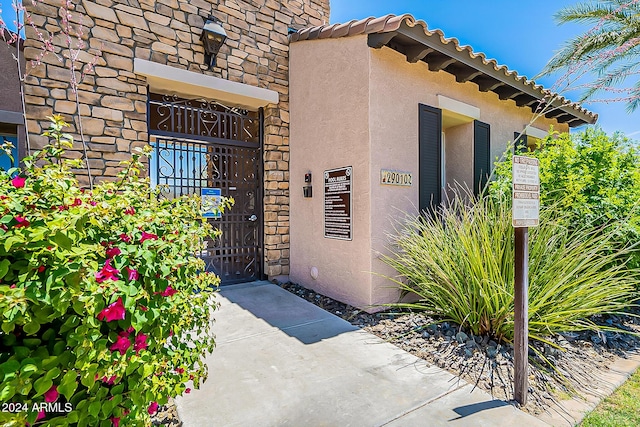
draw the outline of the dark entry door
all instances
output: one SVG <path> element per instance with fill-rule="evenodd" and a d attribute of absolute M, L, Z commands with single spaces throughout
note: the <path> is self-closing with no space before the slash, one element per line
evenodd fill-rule
<path fill-rule="evenodd" d="M 207 248 L 201 255 L 209 271 L 214 271 L 221 279 L 223 285 L 261 279 L 262 238 L 262 111 L 254 112 L 227 107 L 214 101 L 186 100 L 172 96 L 151 94 L 149 104 L 149 139 L 156 152 L 150 163 L 150 174 L 152 183 L 163 186 L 163 193 L 167 198 L 187 194 L 199 194 L 202 188 L 220 188 L 222 196 L 234 198 L 234 206 L 219 218 L 207 220 L 222 231 L 222 237 L 207 242 Z"/>

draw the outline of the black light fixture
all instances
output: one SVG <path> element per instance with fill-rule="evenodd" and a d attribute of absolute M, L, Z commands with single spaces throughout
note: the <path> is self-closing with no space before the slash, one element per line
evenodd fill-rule
<path fill-rule="evenodd" d="M 203 41 L 205 53 L 205 60 L 211 70 L 215 65 L 216 57 L 222 45 L 227 37 L 226 33 L 220 22 L 213 17 L 211 15 L 204 23 L 201 39 Z"/>

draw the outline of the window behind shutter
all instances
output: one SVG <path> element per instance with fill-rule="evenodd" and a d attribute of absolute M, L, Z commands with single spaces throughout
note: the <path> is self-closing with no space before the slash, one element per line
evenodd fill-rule
<path fill-rule="evenodd" d="M 520 132 L 515 132 L 514 135 L 514 152 L 515 154 L 519 154 L 528 151 L 528 138 L 526 134 L 524 134 L 520 135 Z"/>
<path fill-rule="evenodd" d="M 441 156 L 442 112 L 440 109 L 421 104 L 419 104 L 419 208 L 428 212 L 433 213 L 441 201 L 441 190 L 440 186 L 441 176 Z"/>
<path fill-rule="evenodd" d="M 488 177 L 490 173 L 490 125 L 476 120 L 474 123 L 474 186 L 473 190 L 476 195 L 483 189 L 488 180 Z"/>

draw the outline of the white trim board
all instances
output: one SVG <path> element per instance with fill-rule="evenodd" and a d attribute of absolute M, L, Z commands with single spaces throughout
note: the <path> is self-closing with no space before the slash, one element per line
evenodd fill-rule
<path fill-rule="evenodd" d="M 150 90 L 157 93 L 174 94 L 184 97 L 205 98 L 219 101 L 227 104 L 246 108 L 250 110 L 256 110 L 269 104 L 277 104 L 279 100 L 278 92 L 216 77 L 177 68 L 138 58 L 134 58 L 134 73 L 145 76 Z"/>
<path fill-rule="evenodd" d="M 438 105 L 439 109 L 450 111 L 462 116 L 468 117 L 472 119 L 479 120 L 480 118 L 480 109 L 477 107 L 452 99 L 442 95 L 437 95 Z"/>
<path fill-rule="evenodd" d="M 527 126 L 526 128 L 525 126 L 524 134 L 528 136 L 531 136 L 535 138 L 542 139 L 546 138 L 549 132 L 541 129 L 529 126 Z"/>

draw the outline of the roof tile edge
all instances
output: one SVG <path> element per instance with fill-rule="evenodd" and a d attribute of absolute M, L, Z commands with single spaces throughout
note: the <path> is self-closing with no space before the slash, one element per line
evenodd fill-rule
<path fill-rule="evenodd" d="M 378 18 L 372 17 L 359 20 L 353 20 L 346 23 L 326 25 L 302 29 L 289 35 L 289 43 L 298 41 L 331 38 L 338 38 L 366 34 L 386 33 L 396 31 L 404 24 L 410 27 L 422 26 L 426 36 L 437 35 L 444 46 L 453 43 L 454 48 L 460 52 L 466 51 L 471 59 L 480 59 L 484 67 L 492 67 L 495 71 L 502 72 L 505 77 L 512 79 L 516 82 L 527 86 L 539 93 L 541 99 L 551 96 L 556 96 L 560 104 L 571 108 L 590 118 L 588 122 L 592 124 L 597 121 L 598 115 L 586 109 L 576 102 L 572 102 L 564 97 L 547 89 L 504 65 L 500 65 L 495 59 L 488 59 L 484 53 L 480 52 L 475 53 L 470 45 L 461 46 L 456 37 L 446 38 L 444 33 L 440 29 L 429 30 L 426 22 L 422 20 L 417 20 L 410 14 L 397 15 L 389 14 Z"/>

